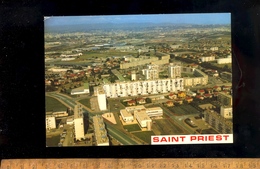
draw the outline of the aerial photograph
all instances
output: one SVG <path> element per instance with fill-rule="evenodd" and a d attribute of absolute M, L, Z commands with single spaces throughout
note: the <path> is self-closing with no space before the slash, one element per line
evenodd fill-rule
<path fill-rule="evenodd" d="M 44 25 L 45 103 L 46 131 L 46 147 L 105 146 L 118 146 L 137 145 L 202 143 L 225 143 L 233 133 L 232 82 L 231 20 L 231 13 L 198 13 L 194 14 L 159 14 L 127 15 L 63 16 L 44 16 Z"/>

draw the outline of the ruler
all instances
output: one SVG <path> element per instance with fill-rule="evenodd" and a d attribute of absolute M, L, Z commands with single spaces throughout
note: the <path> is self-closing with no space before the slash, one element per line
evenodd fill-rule
<path fill-rule="evenodd" d="M 7 159 L 1 161 L 1 169 L 260 169 L 260 158 L 213 158 L 190 158 L 192 159 L 185 158 L 181 159 L 167 158 L 155 158 L 133 159 L 106 159 L 104 158 L 96 159 L 91 159 Z"/>

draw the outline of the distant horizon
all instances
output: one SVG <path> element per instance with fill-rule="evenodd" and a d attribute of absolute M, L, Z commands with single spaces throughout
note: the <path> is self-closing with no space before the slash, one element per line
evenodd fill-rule
<path fill-rule="evenodd" d="M 105 15 L 91 16 L 93 15 L 85 16 L 44 16 L 44 23 L 46 27 L 59 26 L 68 25 L 93 24 L 127 24 L 134 23 L 139 24 L 137 23 L 158 24 L 182 24 L 205 25 L 218 25 L 231 24 L 231 13 L 210 13 L 204 14 L 156 14 L 134 15 Z"/>

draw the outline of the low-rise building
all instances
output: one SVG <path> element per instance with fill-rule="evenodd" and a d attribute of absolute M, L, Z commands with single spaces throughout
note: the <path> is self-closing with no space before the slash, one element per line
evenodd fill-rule
<path fill-rule="evenodd" d="M 146 108 L 146 112 L 149 117 L 158 117 L 163 116 L 163 111 L 161 107 L 155 107 L 151 108 Z"/>
<path fill-rule="evenodd" d="M 77 88 L 71 90 L 71 95 L 77 95 L 86 94 L 90 93 L 89 88 L 89 84 L 88 83 L 84 83 L 84 86 Z"/>
<path fill-rule="evenodd" d="M 134 119 L 133 115 L 125 109 L 121 109 L 123 110 L 120 110 L 121 118 L 122 116 L 123 121 L 127 123 L 128 122 L 132 122 Z"/>
<path fill-rule="evenodd" d="M 135 111 L 134 113 L 134 117 L 135 117 L 139 124 L 142 128 L 146 128 L 150 125 L 147 123 L 151 123 L 152 121 L 148 115 L 147 114 L 145 110 L 138 110 L 140 111 Z"/>

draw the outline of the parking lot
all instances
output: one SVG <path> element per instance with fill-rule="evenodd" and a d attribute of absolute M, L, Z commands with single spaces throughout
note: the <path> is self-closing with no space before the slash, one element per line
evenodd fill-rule
<path fill-rule="evenodd" d="M 186 105 L 181 105 L 168 108 L 170 110 L 175 114 L 173 115 L 181 116 L 185 115 L 198 114 L 199 112 L 197 109 L 190 105 L 184 104 Z"/>

